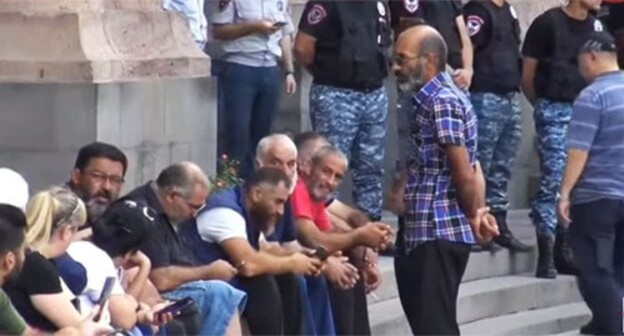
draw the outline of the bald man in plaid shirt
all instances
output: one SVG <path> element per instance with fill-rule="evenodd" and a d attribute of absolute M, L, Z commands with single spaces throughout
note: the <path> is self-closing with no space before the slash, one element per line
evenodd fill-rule
<path fill-rule="evenodd" d="M 395 46 L 396 53 L 393 67 L 396 75 L 399 88 L 412 96 L 412 107 L 410 115 L 411 149 L 403 200 L 405 223 L 400 226 L 397 238 L 397 256 L 395 260 L 395 270 L 401 303 L 414 334 L 434 334 L 455 335 L 460 334 L 456 317 L 456 304 L 459 286 L 468 261 L 471 245 L 491 238 L 498 233 L 494 218 L 486 213 L 485 206 L 483 177 L 476 161 L 477 135 L 476 116 L 465 94 L 458 89 L 445 69 L 447 49 L 443 39 L 435 29 L 424 25 L 408 29 L 399 38 Z"/>

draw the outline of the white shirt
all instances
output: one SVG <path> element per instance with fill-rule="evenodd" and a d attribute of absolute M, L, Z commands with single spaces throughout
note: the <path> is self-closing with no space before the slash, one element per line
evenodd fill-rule
<path fill-rule="evenodd" d="M 92 308 L 98 301 L 105 282 L 107 277 L 115 277 L 116 280 L 112 290 L 111 295 L 123 295 L 125 292 L 121 285 L 118 272 L 114 265 L 113 261 L 107 253 L 88 241 L 78 241 L 71 243 L 67 251 L 71 258 L 83 265 L 86 271 L 87 283 L 83 291 L 79 296 L 81 308 L 81 314 L 84 316 L 89 314 Z M 103 314 L 102 320 L 110 322 L 110 314 Z"/>
<path fill-rule="evenodd" d="M 198 232 L 202 239 L 207 242 L 220 244 L 228 239 L 237 238 L 248 239 L 246 229 L 246 224 L 245 220 L 240 214 L 233 210 L 228 208 L 215 208 L 204 212 L 198 216 L 196 221 Z"/>

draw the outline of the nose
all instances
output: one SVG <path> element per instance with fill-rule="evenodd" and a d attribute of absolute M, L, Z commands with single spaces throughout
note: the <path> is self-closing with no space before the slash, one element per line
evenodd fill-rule
<path fill-rule="evenodd" d="M 111 191 L 112 189 L 112 184 L 110 179 L 106 178 L 103 182 L 101 187 L 107 191 Z"/>
<path fill-rule="evenodd" d="M 284 205 L 279 205 L 278 207 L 277 205 L 276 212 L 275 210 L 276 215 L 281 216 L 279 217 L 283 216 L 284 212 Z"/>
<path fill-rule="evenodd" d="M 392 61 L 391 68 L 392 70 L 395 75 L 398 74 L 401 69 L 401 68 L 395 60 L 393 63 Z"/>

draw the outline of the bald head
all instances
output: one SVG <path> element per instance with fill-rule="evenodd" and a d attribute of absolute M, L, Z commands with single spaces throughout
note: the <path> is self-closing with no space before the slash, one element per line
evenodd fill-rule
<path fill-rule="evenodd" d="M 413 56 L 421 56 L 433 55 L 435 60 L 435 69 L 442 72 L 445 68 L 448 52 L 446 44 L 439 32 L 432 27 L 427 25 L 419 25 L 409 28 L 399 35 L 396 44 L 397 53 L 409 51 Z"/>
<path fill-rule="evenodd" d="M 276 133 L 265 137 L 259 141 L 256 151 L 256 159 L 262 163 L 267 163 L 272 152 L 279 151 L 284 151 L 289 153 L 295 157 L 297 156 L 297 149 L 294 142 L 288 135 L 280 133 Z"/>
<path fill-rule="evenodd" d="M 156 181 L 158 188 L 163 191 L 175 191 L 180 193 L 185 197 L 190 197 L 194 190 L 199 187 L 206 189 L 209 189 L 209 182 L 207 176 L 197 164 L 187 161 L 176 163 L 164 169 L 159 175 Z"/>

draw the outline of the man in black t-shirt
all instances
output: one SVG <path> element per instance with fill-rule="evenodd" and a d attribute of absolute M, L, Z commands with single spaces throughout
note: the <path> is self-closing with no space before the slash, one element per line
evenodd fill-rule
<path fill-rule="evenodd" d="M 570 251 L 565 242 L 565 232 L 558 222 L 556 212 L 558 193 L 566 160 L 565 137 L 572 112 L 573 101 L 586 84 L 579 71 L 576 58 L 578 49 L 587 34 L 602 30 L 602 24 L 589 13 L 599 9 L 601 0 L 570 0 L 565 7 L 552 8 L 536 18 L 529 27 L 522 50 L 524 58 L 523 66 L 522 87 L 525 95 L 533 106 L 541 173 L 538 193 L 532 201 L 530 217 L 536 227 L 539 253 L 536 276 L 542 278 L 555 278 L 558 272 L 572 274 L 576 272 L 572 260 Z M 555 245 L 555 232 L 558 238 Z"/>

